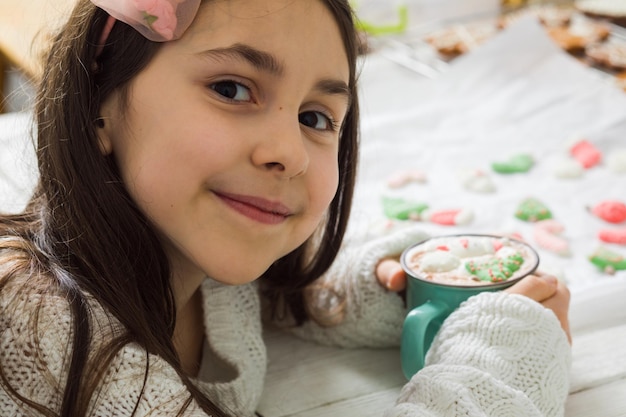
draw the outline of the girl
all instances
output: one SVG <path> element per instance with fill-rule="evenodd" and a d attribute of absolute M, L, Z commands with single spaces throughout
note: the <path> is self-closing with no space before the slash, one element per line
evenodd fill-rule
<path fill-rule="evenodd" d="M 327 344 L 380 346 L 397 342 L 403 314 L 402 299 L 379 282 L 401 290 L 403 277 L 396 260 L 385 260 L 424 235 L 414 229 L 344 250 L 335 262 L 347 223 L 355 177 L 358 116 L 356 77 L 356 39 L 350 9 L 344 0 L 79 0 L 66 26 L 54 40 L 39 89 L 36 113 L 40 181 L 24 213 L 2 217 L 0 224 L 0 328 L 2 344 L 0 360 L 0 408 L 5 415 L 173 415 L 252 416 L 261 394 L 266 358 L 261 332 L 261 294 L 271 318 L 294 324 L 292 331 Z M 509 415 L 559 415 L 567 390 L 567 341 L 557 317 L 566 329 L 567 291 L 549 280 L 533 277 L 511 290 L 534 299 L 507 294 L 476 297 L 443 327 L 440 341 L 433 344 L 430 366 L 409 382 L 393 415 L 457 415 L 449 401 L 477 412 L 506 403 Z M 539 345 L 521 355 L 496 356 L 483 364 L 441 348 L 448 342 L 472 337 L 508 353 L 516 348 L 507 337 L 529 327 L 540 331 L 522 335 Z M 478 309 L 501 318 L 462 333 L 464 317 Z M 445 375 L 472 376 L 465 390 L 458 390 Z M 493 363 L 529 371 L 521 375 L 501 372 Z M 548 394 L 537 395 L 548 376 L 557 384 Z"/>

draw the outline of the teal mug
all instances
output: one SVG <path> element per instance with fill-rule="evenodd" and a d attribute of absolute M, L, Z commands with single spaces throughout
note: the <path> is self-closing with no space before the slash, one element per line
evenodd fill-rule
<path fill-rule="evenodd" d="M 407 278 L 407 306 L 409 310 L 403 325 L 401 345 L 401 367 L 405 376 L 408 380 L 423 367 L 426 354 L 434 338 L 444 321 L 459 305 L 470 297 L 485 291 L 498 291 L 506 288 L 535 271 L 539 263 L 538 253 L 525 243 L 511 238 L 491 235 L 464 234 L 434 237 L 410 246 L 402 253 L 400 261 Z"/>

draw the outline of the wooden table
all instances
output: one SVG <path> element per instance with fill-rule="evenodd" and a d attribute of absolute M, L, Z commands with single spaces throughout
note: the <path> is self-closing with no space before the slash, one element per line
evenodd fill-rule
<path fill-rule="evenodd" d="M 3 110 L 3 95 L 5 91 L 6 72 L 15 67 L 31 79 L 36 79 L 41 70 L 41 52 L 45 46 L 51 34 L 57 29 L 67 16 L 70 8 L 76 0 L 0 0 L 0 114 Z"/>
<path fill-rule="evenodd" d="M 400 370 L 400 355 L 398 349 L 343 349 L 321 346 L 303 341 L 278 330 L 269 330 L 266 335 L 269 357 L 269 365 L 265 390 L 259 410 L 262 417 L 381 417 L 384 411 L 393 404 L 406 380 Z M 573 294 L 570 319 L 573 333 L 573 360 L 570 395 L 566 404 L 565 417 L 626 417 L 626 312 L 622 300 L 626 299 L 626 282 L 617 282 L 592 294 Z M 594 307 L 600 304 L 613 303 L 611 317 L 594 317 Z"/>

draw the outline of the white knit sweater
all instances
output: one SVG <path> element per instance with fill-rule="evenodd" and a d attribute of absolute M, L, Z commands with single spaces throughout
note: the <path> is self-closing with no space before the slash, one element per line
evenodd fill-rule
<path fill-rule="evenodd" d="M 567 392 L 571 350 L 555 316 L 538 304 L 526 298 L 502 293 L 486 293 L 466 301 L 444 324 L 427 356 L 427 366 L 406 384 L 396 405 L 385 416 L 562 416 Z M 261 307 L 256 284 L 225 286 L 207 278 L 202 287 L 204 305 L 206 340 L 202 367 L 195 383 L 220 405 L 226 405 L 239 417 L 252 416 L 262 392 L 266 365 L 266 352 L 262 337 Z M 312 291 L 321 297 L 323 305 L 342 306 L 339 325 L 322 327 L 312 322 L 291 330 L 300 336 L 322 343 L 348 347 L 398 345 L 405 311 L 401 297 L 386 291 L 377 282 L 373 273 L 375 264 L 382 257 L 399 254 L 405 246 L 426 236 L 415 230 L 406 230 L 394 235 L 346 248 L 322 281 L 328 290 Z M 67 378 L 68 341 L 71 332 L 67 302 L 48 294 L 43 301 L 43 309 L 36 317 L 38 324 L 36 338 L 33 331 L 34 307 L 42 298 L 21 291 L 17 280 L 0 292 L 0 363 L 10 383 L 23 395 L 54 410 L 59 410 L 61 399 L 60 389 Z M 128 415 L 134 408 L 143 384 L 147 353 L 131 343 L 118 354 L 92 402 L 90 416 Z M 173 416 L 189 396 L 177 375 L 164 360 L 150 355 L 149 375 L 136 415 Z M 119 324 L 96 304 L 92 318 L 96 326 L 94 342 L 99 343 L 111 335 Z M 33 415 L 32 411 L 13 398 L 3 388 L 0 392 L 0 408 L 3 416 Z M 193 402 L 184 416 L 204 416 Z M 39 343 L 40 354 L 34 355 L 33 343 Z"/>

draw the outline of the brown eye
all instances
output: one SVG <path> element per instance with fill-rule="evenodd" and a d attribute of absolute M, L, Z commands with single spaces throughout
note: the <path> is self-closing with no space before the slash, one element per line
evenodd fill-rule
<path fill-rule="evenodd" d="M 249 88 L 241 84 L 234 81 L 220 81 L 210 85 L 210 88 L 222 96 L 230 100 L 237 101 L 251 101 L 251 96 Z"/>
<path fill-rule="evenodd" d="M 299 122 L 304 125 L 318 130 L 334 130 L 334 124 L 331 118 L 318 111 L 310 111 L 299 114 Z"/>

